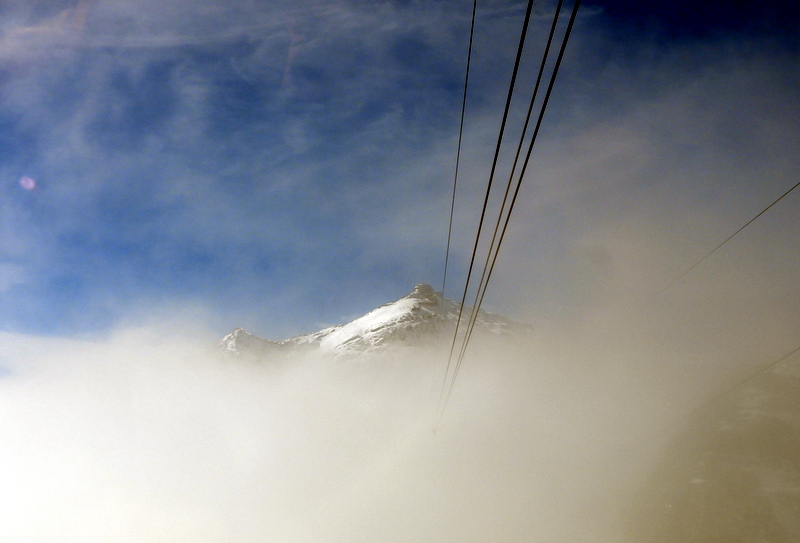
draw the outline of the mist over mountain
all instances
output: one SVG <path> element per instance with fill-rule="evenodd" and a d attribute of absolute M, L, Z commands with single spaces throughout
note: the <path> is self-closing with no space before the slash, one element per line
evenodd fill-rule
<path fill-rule="evenodd" d="M 672 405 L 671 425 L 654 419 L 635 428 L 633 409 L 656 412 L 660 392 L 654 387 L 647 402 L 638 396 L 649 389 L 641 382 L 643 367 L 634 369 L 609 366 L 600 353 L 582 353 L 580 362 L 553 366 L 553 360 L 569 360 L 563 353 L 554 356 L 533 340 L 533 327 L 481 310 L 476 321 L 477 352 L 469 361 L 472 378 L 464 385 L 468 397 L 482 388 L 500 388 L 514 397 L 510 404 L 528 414 L 521 435 L 534 436 L 529 425 L 535 419 L 556 419 L 564 427 L 535 435 L 536 439 L 565 439 L 591 447 L 579 460 L 595 467 L 594 484 L 605 485 L 611 503 L 619 504 L 618 512 L 603 521 L 608 534 L 595 540 L 637 543 L 667 543 L 689 541 L 718 541 L 748 543 L 760 541 L 786 543 L 800 539 L 800 462 L 800 369 L 795 362 L 779 365 L 719 397 L 715 388 L 690 401 L 691 411 L 675 407 L 675 399 L 663 399 L 664 405 Z M 317 359 L 357 359 L 379 368 L 387 366 L 375 363 L 397 354 L 404 363 L 420 358 L 435 368 L 437 359 L 446 356 L 459 315 L 460 303 L 442 297 L 432 286 L 418 283 L 408 295 L 384 305 L 348 323 L 278 341 L 267 341 L 239 327 L 223 338 L 215 347 L 228 360 L 267 362 L 309 355 Z M 606 383 L 628 381 L 630 389 L 618 388 L 613 398 L 602 394 Z M 572 410 L 579 404 L 593 405 L 598 413 L 576 417 Z M 548 405 L 540 398 L 544 390 L 562 392 L 565 396 Z M 416 373 L 409 381 L 416 382 L 430 371 L 422 364 L 405 368 Z M 646 455 L 639 451 L 628 457 L 632 443 L 644 443 Z M 608 453 L 619 458 L 597 463 Z M 517 382 L 510 386 L 505 380 L 509 377 Z M 546 489 L 557 495 L 564 490 Z M 492 412 L 500 403 L 485 408 Z M 497 439 L 507 444 L 508 435 Z M 613 472 L 620 480 L 610 482 Z"/>
<path fill-rule="evenodd" d="M 780 365 L 759 375 L 743 386 L 707 404 L 681 426 L 632 500 L 627 535 L 630 541 L 645 543 L 668 543 L 686 541 L 741 543 L 768 541 L 772 543 L 788 543 L 800 540 L 800 395 L 800 363 Z"/>
<path fill-rule="evenodd" d="M 191 324 L 173 322 L 165 335 L 163 318 L 149 328 L 122 330 L 105 342 L 47 342 L 6 334 L 1 336 L 0 424 L 0 502 L 9 514 L 0 527 L 0 541 L 14 543 L 100 543 L 115 541 L 215 543 L 221 541 L 459 543 L 538 541 L 583 541 L 599 543 L 794 542 L 800 537 L 796 512 L 800 507 L 798 363 L 789 359 L 718 402 L 697 378 L 688 380 L 686 372 L 710 369 L 681 364 L 687 353 L 666 351 L 672 357 L 659 362 L 639 320 L 622 321 L 593 335 L 579 328 L 532 336 L 530 327 L 483 312 L 438 430 L 432 428 L 458 306 L 420 284 L 411 293 L 346 324 L 281 341 L 267 341 L 237 329 L 209 353 L 210 334 L 181 337 Z M 724 384 L 724 372 L 715 371 L 716 382 Z"/>

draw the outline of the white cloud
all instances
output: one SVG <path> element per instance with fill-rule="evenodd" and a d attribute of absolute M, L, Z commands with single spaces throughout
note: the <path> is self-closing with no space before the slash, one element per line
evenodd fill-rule
<path fill-rule="evenodd" d="M 619 542 L 615 524 L 618 506 L 626 504 L 626 483 L 637 478 L 636 462 L 650 462 L 646 454 L 620 465 L 613 454 L 643 431 L 659 404 L 656 395 L 645 408 L 629 409 L 646 391 L 635 389 L 607 393 L 619 377 L 610 358 L 574 365 L 543 343 L 523 355 L 496 344 L 470 351 L 439 432 L 432 433 L 435 398 L 430 395 L 433 366 L 445 362 L 420 351 L 393 362 L 375 359 L 355 366 L 340 366 L 321 360 L 257 366 L 209 360 L 204 346 L 166 335 L 162 327 L 119 333 L 106 344 L 43 344 L 31 337 L 22 352 L 5 340 L 3 352 L 15 373 L 0 380 L 3 423 L 0 427 L 0 500 L 8 514 L 0 532 L 8 543 L 59 541 L 209 542 L 231 537 L 243 543 L 268 539 L 287 541 L 485 541 L 489 536 L 516 541 L 534 531 L 543 537 Z"/>

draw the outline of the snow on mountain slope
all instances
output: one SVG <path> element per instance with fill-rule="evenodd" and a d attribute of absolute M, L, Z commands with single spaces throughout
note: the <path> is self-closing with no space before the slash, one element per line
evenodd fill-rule
<path fill-rule="evenodd" d="M 418 283 L 407 296 L 386 304 L 348 323 L 327 328 L 311 334 L 297 336 L 280 341 L 268 341 L 255 336 L 243 328 L 237 328 L 221 340 L 216 348 L 231 356 L 258 359 L 268 358 L 272 354 L 312 350 L 317 350 L 322 354 L 340 356 L 383 350 L 388 347 L 403 345 L 416 345 L 444 338 L 453 333 L 458 318 L 460 303 L 444 298 L 429 285 Z M 531 328 L 507 318 L 481 310 L 476 321 L 476 330 L 497 335 L 530 333 Z M 465 310 L 461 326 L 465 326 L 468 314 Z"/>

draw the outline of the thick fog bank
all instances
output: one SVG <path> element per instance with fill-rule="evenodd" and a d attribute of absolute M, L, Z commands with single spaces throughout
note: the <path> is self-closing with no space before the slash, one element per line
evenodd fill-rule
<path fill-rule="evenodd" d="M 640 537 L 644 526 L 678 525 L 683 519 L 663 519 L 659 489 L 689 473 L 670 476 L 663 459 L 688 458 L 665 449 L 688 411 L 702 402 L 702 393 L 664 381 L 665 371 L 655 375 L 640 361 L 645 352 L 634 345 L 607 350 L 541 337 L 515 347 L 504 338 L 471 344 L 438 429 L 433 429 L 446 361 L 443 352 L 404 350 L 389 356 L 347 361 L 308 357 L 257 364 L 217 359 L 204 342 L 162 339 L 157 332 L 139 331 L 119 334 L 106 344 L 44 343 L 11 335 L 4 336 L 3 377 L 0 381 L 0 499 L 6 520 L 0 524 L 0 539 L 7 542 L 168 542 L 359 541 L 392 542 L 579 541 L 616 542 Z"/>
<path fill-rule="evenodd" d="M 139 542 L 298 541 L 619 541 L 619 512 L 642 471 L 635 461 L 616 462 L 615 454 L 645 422 L 646 412 L 624 408 L 631 396 L 609 393 L 615 379 L 602 360 L 581 368 L 576 360 L 558 360 L 539 342 L 517 349 L 503 348 L 504 340 L 471 346 L 438 429 L 432 431 L 446 360 L 438 353 L 406 351 L 400 356 L 347 362 L 311 358 L 262 364 L 225 362 L 210 356 L 205 344 L 162 339 L 156 332 L 137 331 L 120 334 L 106 344 L 22 343 L 7 335 L 3 363 L 7 370 L 0 383 L 0 484 L 5 521 L 0 526 L 0 539 L 9 542 L 68 542 L 135 541 Z"/>
<path fill-rule="evenodd" d="M 680 541 L 771 542 L 779 543 L 797 541 L 800 536 L 800 415 L 800 361 L 788 360 L 706 405 L 688 420 L 657 462 L 652 472 L 633 500 L 626 531 L 630 541 L 645 543 L 663 543 Z"/>

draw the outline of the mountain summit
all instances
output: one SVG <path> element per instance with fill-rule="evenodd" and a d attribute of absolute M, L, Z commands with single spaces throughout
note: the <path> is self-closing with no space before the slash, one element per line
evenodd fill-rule
<path fill-rule="evenodd" d="M 383 305 L 349 323 L 330 327 L 311 334 L 301 335 L 278 341 L 270 341 L 257 337 L 244 328 L 236 328 L 215 346 L 227 356 L 251 359 L 267 359 L 274 355 L 299 351 L 317 351 L 322 354 L 338 357 L 380 351 L 391 347 L 428 345 L 452 337 L 459 314 L 460 304 L 445 298 L 430 285 L 418 283 L 409 294 L 395 301 Z M 476 331 L 498 335 L 525 334 L 531 332 L 531 327 L 480 309 L 476 323 Z M 469 310 L 462 315 L 461 329 L 465 328 Z"/>

